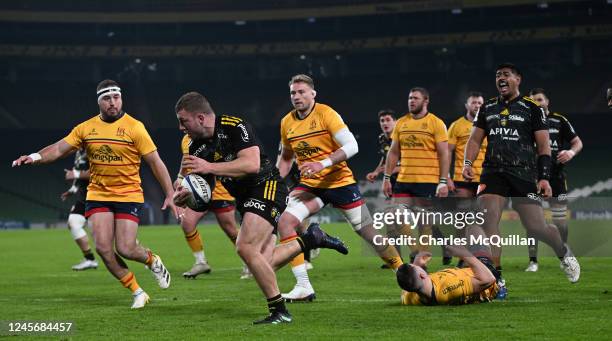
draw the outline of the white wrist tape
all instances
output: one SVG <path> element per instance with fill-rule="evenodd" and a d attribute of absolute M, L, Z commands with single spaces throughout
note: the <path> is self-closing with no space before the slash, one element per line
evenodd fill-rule
<path fill-rule="evenodd" d="M 333 165 L 333 161 L 329 158 L 327 158 L 318 162 L 324 167 L 322 168 L 326 168 L 329 167 Z"/>
<path fill-rule="evenodd" d="M 38 161 L 42 159 L 42 156 L 38 153 L 31 153 L 33 154 L 29 154 L 28 157 L 30 157 L 33 161 L 34 162 Z"/>
<path fill-rule="evenodd" d="M 81 171 L 74 169 L 72 170 L 74 178 L 76 179 L 80 179 L 80 177 Z"/>

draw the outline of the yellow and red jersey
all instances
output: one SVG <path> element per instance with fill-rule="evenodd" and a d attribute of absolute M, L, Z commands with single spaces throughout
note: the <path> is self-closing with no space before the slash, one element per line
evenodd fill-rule
<path fill-rule="evenodd" d="M 473 287 L 472 280 L 474 276 L 473 270 L 469 268 L 450 268 L 429 274 L 432 282 L 434 296 L 432 301 L 425 304 L 436 305 L 456 305 L 492 301 L 495 297 L 499 287 L 494 283 L 488 288 L 480 292 L 475 292 Z M 417 293 L 412 292 L 402 291 L 401 300 L 402 304 L 407 305 L 420 305 L 424 304 Z"/>
<path fill-rule="evenodd" d="M 307 117 L 301 120 L 295 110 L 290 112 L 282 119 L 280 132 L 282 144 L 294 152 L 297 165 L 300 166 L 307 162 L 317 162 L 329 157 L 332 153 L 341 147 L 333 138 L 334 134 L 347 127 L 338 113 L 326 104 L 316 103 Z M 303 178 L 299 181 L 306 186 L 317 188 L 336 188 L 356 183 L 352 172 L 345 161 L 326 168 L 311 178 Z"/>
<path fill-rule="evenodd" d="M 215 181 L 215 186 L 212 195 L 212 200 L 215 201 L 219 200 L 228 201 L 235 201 L 234 197 L 230 195 L 226 188 L 222 185 L 221 181 Z M 183 156 L 189 155 L 189 147 L 192 141 L 188 135 L 184 135 L 184 136 L 181 142 L 181 148 Z M 189 170 L 182 170 L 184 174 L 188 174 Z"/>
<path fill-rule="evenodd" d="M 398 142 L 400 146 L 400 169 L 397 181 L 405 183 L 438 183 L 440 178 L 439 161 L 437 152 L 436 143 L 443 142 L 448 140 L 446 127 L 443 121 L 431 113 L 427 113 L 425 116 L 419 119 L 414 119 L 412 114 L 407 114 L 398 120 L 392 133 L 391 139 Z"/>
<path fill-rule="evenodd" d="M 473 123 L 464 116 L 451 123 L 448 134 L 449 136 L 448 144 L 455 144 L 455 155 L 453 181 L 466 181 L 462 174 L 465 149 L 468 140 L 473 126 Z M 475 178 L 471 181 L 475 182 L 479 182 L 482 171 L 482 165 L 486 151 L 487 143 L 486 136 L 479 150 L 477 157 L 473 162 L 472 169 L 473 167 Z"/>
<path fill-rule="evenodd" d="M 76 126 L 63 140 L 75 148 L 85 148 L 88 156 L 90 167 L 90 178 L 86 200 L 103 201 L 130 202 L 143 203 L 144 199 L 139 172 L 140 170 L 141 156 L 156 151 L 156 147 L 143 124 L 126 113 L 120 118 L 113 122 L 104 122 L 98 115 Z"/>

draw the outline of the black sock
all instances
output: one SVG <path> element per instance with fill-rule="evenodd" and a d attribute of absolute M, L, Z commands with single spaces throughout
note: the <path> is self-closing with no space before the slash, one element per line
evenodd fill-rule
<path fill-rule="evenodd" d="M 500 265 L 501 266 L 496 266 L 495 268 L 498 272 L 501 278 L 502 270 L 502 266 Z"/>
<path fill-rule="evenodd" d="M 269 311 L 271 314 L 275 312 L 287 312 L 287 310 L 285 306 L 285 301 L 283 297 L 279 294 L 271 298 L 268 298 L 267 301 Z"/>
<path fill-rule="evenodd" d="M 304 252 L 304 257 L 305 261 L 309 262 L 311 261 L 310 256 L 310 252 Z"/>
<path fill-rule="evenodd" d="M 91 249 L 87 249 L 89 250 L 83 251 L 83 256 L 84 254 L 85 259 L 92 261 L 95 260 L 94 254 L 92 253 Z"/>
<path fill-rule="evenodd" d="M 529 257 L 529 261 L 532 262 L 536 263 L 538 262 L 537 257 Z"/>
<path fill-rule="evenodd" d="M 296 239 L 304 253 L 309 252 L 313 247 L 315 243 L 314 237 L 311 235 L 307 233 L 301 235 Z"/>

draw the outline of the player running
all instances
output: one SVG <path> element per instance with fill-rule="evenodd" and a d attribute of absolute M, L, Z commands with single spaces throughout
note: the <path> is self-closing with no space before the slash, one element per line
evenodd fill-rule
<path fill-rule="evenodd" d="M 89 245 L 88 235 L 84 229 L 87 225 L 87 220 L 85 217 L 85 203 L 87 191 L 87 186 L 89 182 L 89 165 L 85 149 L 78 149 L 75 154 L 74 165 L 72 169 L 65 169 L 65 179 L 72 182 L 71 187 L 65 192 L 61 194 L 62 202 L 74 195 L 75 201 L 71 208 L 68 220 L 68 227 L 75 242 L 83 254 L 84 258 L 80 263 L 72 266 L 72 270 L 79 271 L 90 269 L 97 269 L 98 263 Z"/>
<path fill-rule="evenodd" d="M 551 156 L 547 119 L 544 112 L 531 98 L 520 95 L 519 86 L 523 77 L 515 65 L 507 63 L 497 66 L 495 78 L 499 96 L 486 101 L 478 114 L 466 147 L 463 175 L 466 180 L 474 179 L 473 163 L 486 136 L 488 143 L 478 193 L 478 204 L 484 215 L 483 229 L 488 236 L 499 235 L 499 223 L 507 198 L 513 197 L 513 207 L 518 213 L 527 232 L 551 246 L 561 262 L 560 266 L 571 283 L 578 282 L 580 274 L 580 266 L 567 244 L 563 243 L 559 231 L 547 225 L 543 213 L 540 196 L 550 197 Z M 501 273 L 501 247 L 492 247 L 493 261 Z"/>
<path fill-rule="evenodd" d="M 273 251 L 271 260 L 266 258 L 264 249 L 275 231 L 281 214 L 285 208 L 287 189 L 281 178 L 277 169 L 264 151 L 250 124 L 241 118 L 227 115 L 216 115 L 206 98 L 197 92 L 190 92 L 183 95 L 178 101 L 175 108 L 180 130 L 187 134 L 193 141 L 189 148 L 189 155 L 183 157 L 182 167 L 196 174 L 214 174 L 234 198 L 236 198 L 238 210 L 243 217 L 236 244 L 237 252 L 249 268 L 268 302 L 269 316 L 261 320 L 254 321 L 254 324 L 274 324 L 292 322 L 292 317 L 286 308 L 284 299 L 280 293 L 274 271 L 284 265 L 300 253 L 319 247 L 335 249 L 344 254 L 349 252 L 341 241 L 326 234 L 316 224 L 309 227 L 307 232 L 297 237 L 291 242 L 278 245 Z M 187 189 L 179 187 L 174 202 L 183 207 L 190 194 Z"/>
<path fill-rule="evenodd" d="M 178 215 L 172 200 L 173 192 L 172 183 L 165 165 L 158 155 L 156 147 L 143 124 L 122 110 L 122 98 L 120 86 L 113 80 L 104 80 L 97 85 L 97 99 L 100 111 L 98 115 L 76 126 L 69 135 L 55 143 L 44 148 L 38 152 L 22 156 L 13 162 L 13 167 L 30 164 L 46 164 L 66 156 L 81 148 L 86 150 L 89 160 L 90 179 L 85 206 L 85 214 L 92 228 L 97 252 L 103 260 L 109 272 L 119 280 L 123 286 L 131 290 L 133 297 L 132 309 L 143 308 L 149 301 L 149 296 L 138 284 L 135 277 L 121 257 L 145 264 L 150 270 L 162 289 L 168 288 L 171 280 L 170 274 L 163 264 L 159 256 L 139 245 L 136 238 L 139 220 L 139 215 L 144 199 L 139 173 L 141 158 L 145 160 L 163 189 L 165 197 L 162 209 L 170 208 L 178 219 Z"/>
<path fill-rule="evenodd" d="M 187 242 L 195 258 L 195 263 L 189 271 L 183 273 L 183 277 L 192 279 L 201 274 L 207 274 L 211 272 L 211 268 L 208 263 L 204 251 L 202 237 L 197 229 L 198 222 L 202 219 L 206 212 L 198 212 L 186 207 L 182 210 L 180 223 Z M 235 216 L 235 200 L 227 191 L 220 182 L 217 182 L 213 191 L 211 204 L 209 209 L 213 212 L 219 225 L 235 247 L 238 231 Z M 192 142 L 191 138 L 186 134 L 181 141 L 181 147 L 183 156 L 189 155 L 189 147 Z M 179 187 L 184 177 L 189 171 L 181 167 L 180 171 L 174 184 L 175 189 Z M 244 265 L 242 270 L 241 279 L 246 279 L 251 277 L 248 267 Z"/>
<path fill-rule="evenodd" d="M 583 146 L 581 139 L 578 137 L 573 127 L 566 117 L 558 113 L 549 111 L 549 99 L 543 88 L 536 88 L 530 91 L 530 97 L 543 109 L 546 114 L 550 139 L 551 157 L 552 162 L 550 182 L 552 192 L 552 196 L 549 200 L 551 208 L 553 224 L 557 227 L 564 243 L 567 243 L 568 237 L 567 206 L 567 178 L 565 170 L 565 165 L 570 161 L 582 150 Z M 538 261 L 537 257 L 538 247 L 537 239 L 534 245 L 529 246 L 529 263 L 525 271 L 530 272 L 534 272 L 538 271 Z M 569 144 L 569 149 L 562 149 Z M 534 237 L 530 235 L 527 237 Z"/>

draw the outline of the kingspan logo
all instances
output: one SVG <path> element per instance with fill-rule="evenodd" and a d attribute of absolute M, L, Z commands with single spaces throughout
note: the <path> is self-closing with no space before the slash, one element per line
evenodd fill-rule
<path fill-rule="evenodd" d="M 298 157 L 305 158 L 307 158 L 314 154 L 320 153 L 321 149 L 321 148 L 314 146 L 310 146 L 307 142 L 303 141 L 302 141 L 298 143 L 298 144 L 294 149 L 294 151 Z"/>
<path fill-rule="evenodd" d="M 123 160 L 122 156 L 117 155 L 112 149 L 110 146 L 106 145 L 102 145 L 92 154 L 91 158 L 98 161 L 110 163 L 111 162 L 120 162 Z"/>

